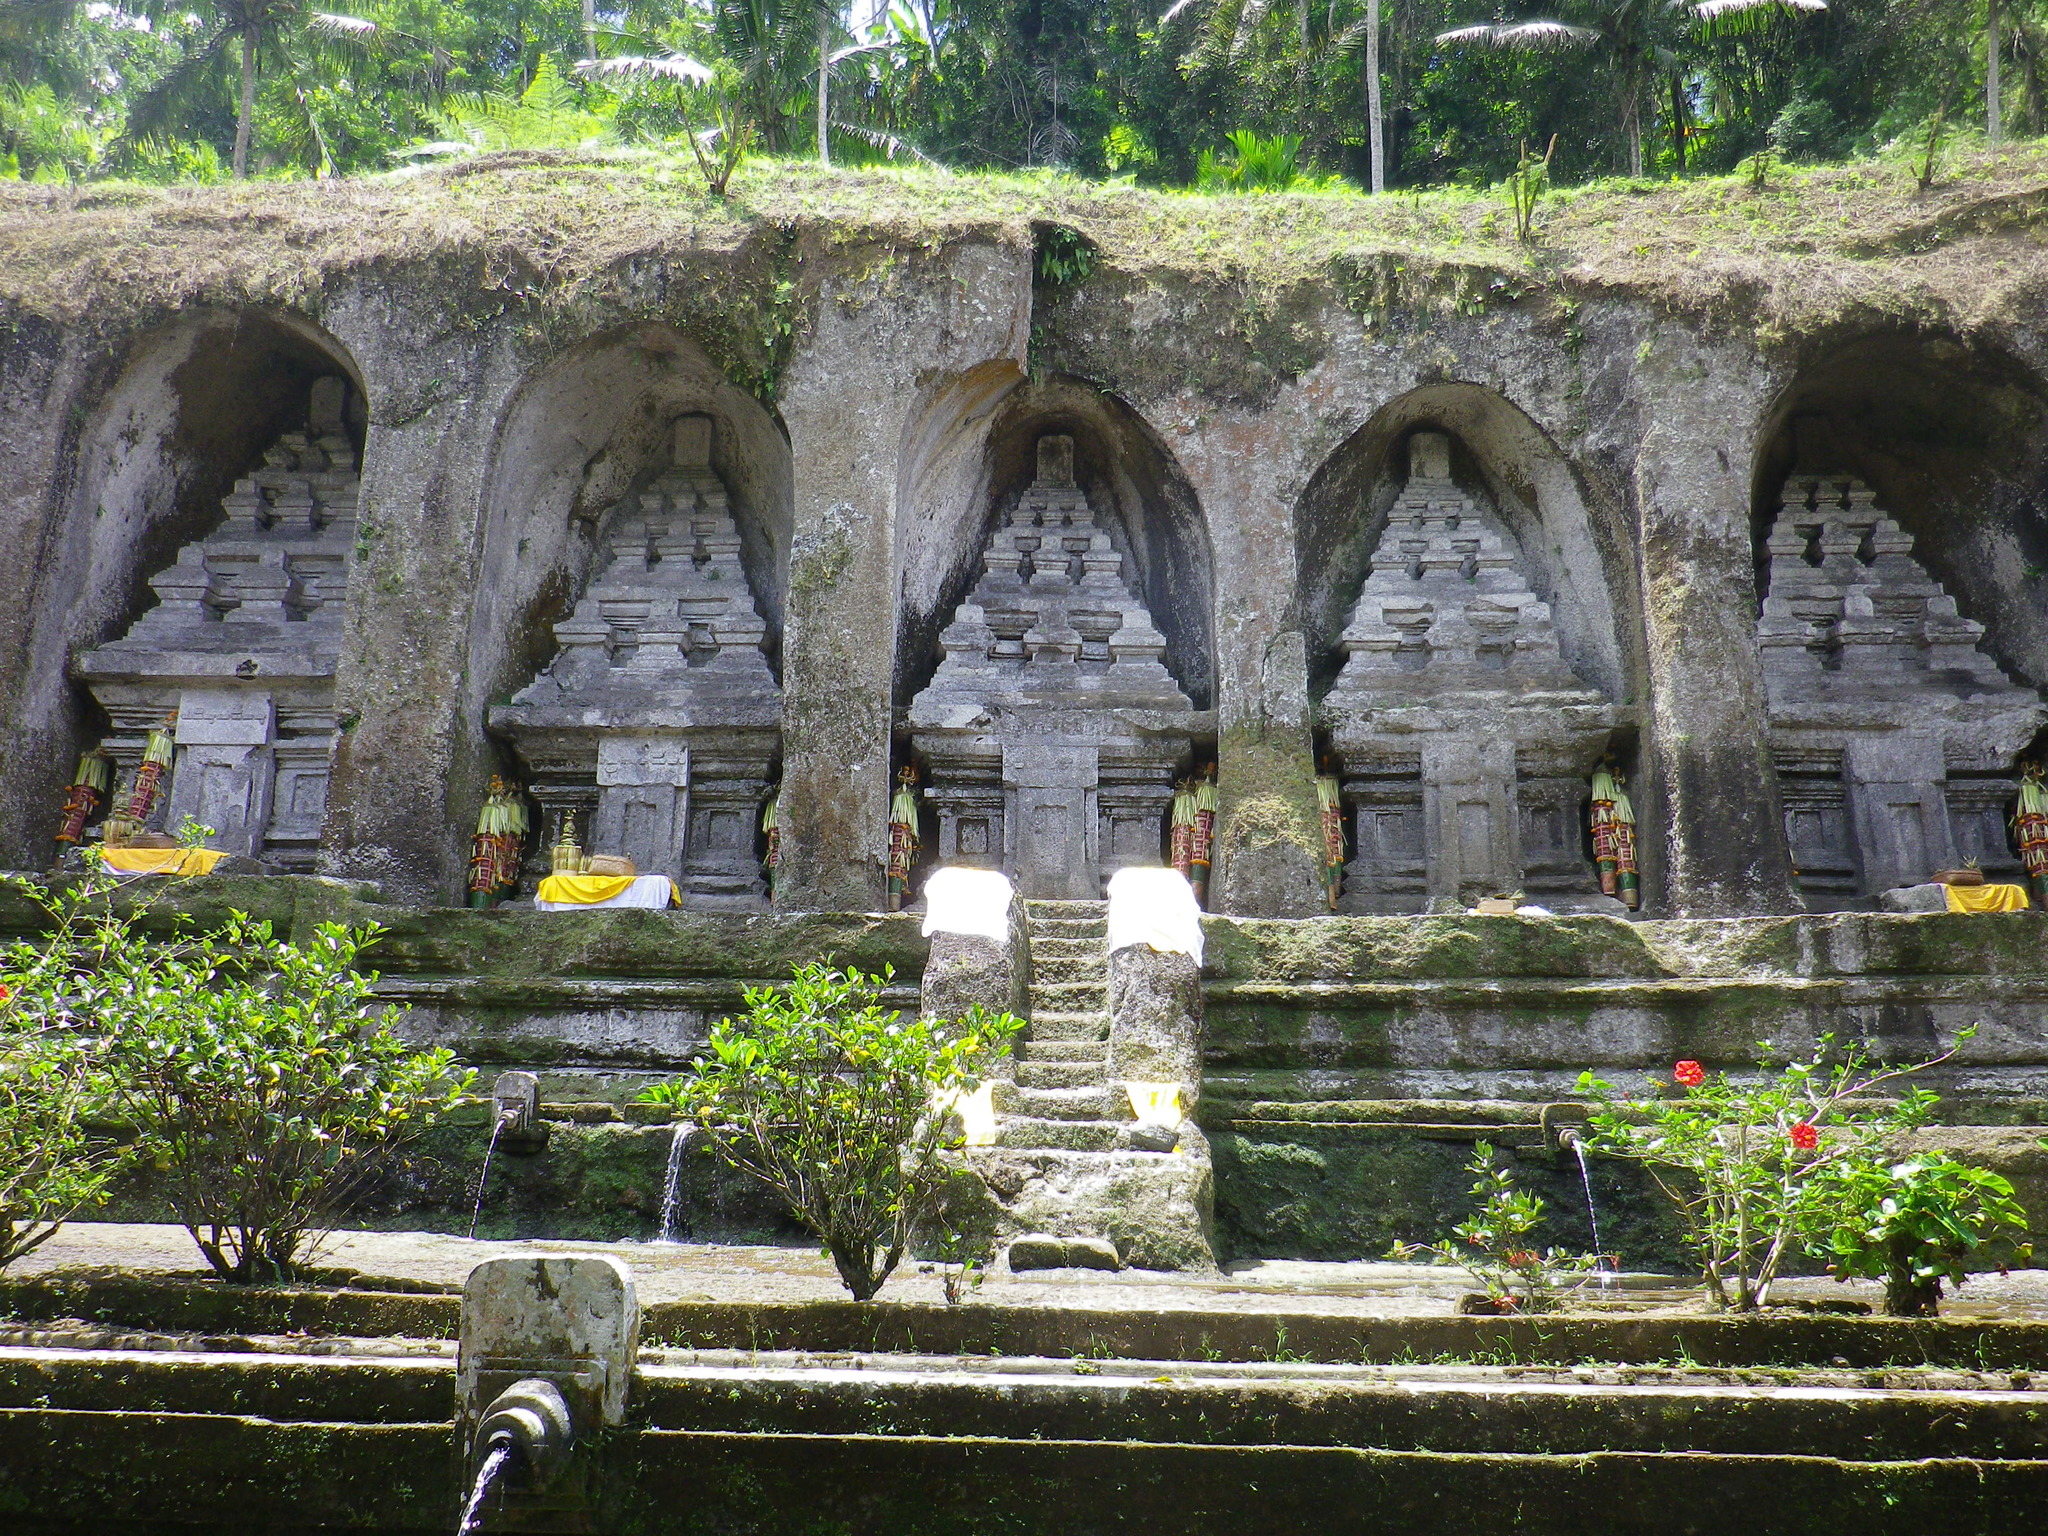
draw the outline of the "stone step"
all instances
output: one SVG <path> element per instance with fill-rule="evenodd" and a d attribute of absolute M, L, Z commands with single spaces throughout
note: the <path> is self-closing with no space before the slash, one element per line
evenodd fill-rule
<path fill-rule="evenodd" d="M 1033 1042 L 1070 1041 L 1104 1042 L 1108 1039 L 1109 1023 L 1107 1014 L 1099 1012 L 1066 1012 L 1035 1012 L 1029 1028 L 1029 1040 Z"/>
<path fill-rule="evenodd" d="M 1089 982 L 1102 983 L 1105 978 L 1105 961 L 1099 953 L 1093 955 L 1049 957 L 1033 954 L 1032 971 L 1034 984 L 1077 982 Z"/>
<path fill-rule="evenodd" d="M 1106 1063 L 1099 1058 L 1092 1061 L 1025 1060 L 1017 1065 L 1015 1080 L 1020 1089 L 1051 1089 L 1088 1087 L 1102 1084 Z"/>
<path fill-rule="evenodd" d="M 1081 959 L 1091 960 L 1099 965 L 1106 965 L 1107 958 L 1103 940 L 1092 936 L 1073 937 L 1057 936 L 1046 936 L 1033 939 L 1031 947 L 1032 959 L 1035 966 L 1054 960 Z"/>
<path fill-rule="evenodd" d="M 1098 1039 L 1048 1039 L 1035 1037 L 1026 1043 L 1020 1059 L 1036 1063 L 1069 1062 L 1086 1061 L 1101 1067 L 1106 1061 L 1105 1041 Z"/>
<path fill-rule="evenodd" d="M 1106 1120 L 1130 1113 L 1127 1094 L 1104 1085 L 1075 1088 L 1030 1088 L 998 1080 L 993 1093 L 994 1106 L 1000 1113 L 1064 1121 Z"/>
<path fill-rule="evenodd" d="M 1088 1152 L 1108 1152 L 1128 1149 L 1130 1126 L 1096 1120 L 1057 1120 L 1020 1116 L 1005 1116 L 998 1123 L 995 1145 L 1015 1150 L 1054 1150 Z"/>
<path fill-rule="evenodd" d="M 1108 905 L 1107 901 L 1027 900 L 1025 905 L 1027 918 L 1035 924 L 1040 921 L 1085 919 L 1106 920 Z"/>
<path fill-rule="evenodd" d="M 1034 1017 L 1042 1011 L 1076 1012 L 1106 1008 L 1106 983 L 1102 980 L 1069 982 L 1059 981 L 1040 983 L 1035 980 L 1030 990 L 1030 1001 Z"/>

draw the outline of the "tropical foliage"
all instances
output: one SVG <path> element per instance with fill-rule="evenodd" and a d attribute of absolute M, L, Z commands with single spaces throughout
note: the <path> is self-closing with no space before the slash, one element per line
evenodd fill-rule
<path fill-rule="evenodd" d="M 881 1002 L 891 971 L 875 976 L 816 963 L 797 967 L 789 988 L 749 988 L 745 1017 L 719 1021 L 692 1073 L 642 1093 L 709 1131 L 719 1157 L 778 1193 L 793 1217 L 816 1235 L 855 1298 L 869 1300 L 899 1264 L 914 1231 L 937 1213 L 948 1174 L 940 1155 L 956 1137 L 948 1107 L 956 1095 L 973 1089 L 1023 1027 L 1020 1019 L 975 1010 L 960 1021 L 906 1018 Z"/>
<path fill-rule="evenodd" d="M 1531 145 L 1556 144 L 1549 179 L 1728 171 L 1762 151 L 1793 160 L 1840 156 L 1911 139 L 1936 118 L 1964 130 L 2004 132 L 2042 132 L 2048 32 L 2025 3 L 1972 7 L 1953 0 L 1294 0 L 688 0 L 331 0 L 333 11 L 298 0 L 0 0 L 0 171 L 47 180 L 117 175 L 158 179 L 380 172 L 427 155 L 612 143 L 698 151 L 722 186 L 747 152 L 861 162 L 927 159 L 957 169 L 1052 169 L 1222 191 L 1346 182 L 1370 187 L 1376 131 L 1388 187 L 1500 183 Z"/>

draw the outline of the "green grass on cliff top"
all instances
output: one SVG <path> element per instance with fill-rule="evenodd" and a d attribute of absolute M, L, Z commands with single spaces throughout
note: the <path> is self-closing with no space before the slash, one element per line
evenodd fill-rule
<path fill-rule="evenodd" d="M 1587 291 L 1633 291 L 1683 309 L 1709 307 L 1737 286 L 1780 322 L 1843 302 L 1944 311 L 1950 321 L 1987 318 L 2048 273 L 2035 227 L 2048 212 L 2048 143 L 2022 143 L 1999 153 L 1960 150 L 1926 193 L 1904 157 L 1773 170 L 1761 191 L 1739 176 L 1665 183 L 1608 181 L 1557 192 L 1543 202 L 1534 245 L 1516 243 L 1504 195 L 1448 190 L 1370 198 L 1353 192 L 1208 197 L 1045 175 L 952 174 L 895 169 L 825 169 L 804 161 L 757 161 L 743 169 L 728 200 L 711 199 L 685 159 L 641 151 L 504 153 L 444 169 L 334 181 L 265 181 L 213 187 L 96 183 L 75 189 L 0 182 L 0 298 L 56 319 L 110 318 L 120 311 L 235 297 L 290 302 L 344 269 L 480 250 L 559 287 L 605 272 L 636 253 L 729 250 L 772 230 L 825 223 L 847 243 L 929 244 L 952 234 L 1059 221 L 1083 231 L 1116 268 L 1281 284 L 1324 276 L 1341 252 L 1479 267 Z"/>

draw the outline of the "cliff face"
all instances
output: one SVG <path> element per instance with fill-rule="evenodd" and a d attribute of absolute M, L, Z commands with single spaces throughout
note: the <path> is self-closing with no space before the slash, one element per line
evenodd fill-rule
<path fill-rule="evenodd" d="M 1481 198 L 1188 198 L 1073 184 L 756 168 L 719 204 L 670 162 L 505 156 L 414 179 L 183 190 L 0 191 L 0 584 L 0 862 L 41 866 L 70 764 L 102 728 L 69 671 L 77 650 L 120 635 L 152 599 L 146 582 L 220 517 L 220 499 L 302 409 L 313 379 L 344 374 L 364 399 L 360 519 L 335 691 L 340 725 L 321 861 L 416 900 L 453 897 L 484 782 L 500 761 L 484 713 L 533 678 L 586 573 L 593 520 L 646 476 L 678 414 L 712 416 L 782 687 L 782 897 L 798 907 L 877 906 L 896 713 L 927 681 L 996 509 L 1023 483 L 1039 435 L 1071 434 L 1081 484 L 1113 511 L 1180 680 L 1214 713 L 1223 789 L 1218 904 L 1264 916 L 1315 911 L 1314 710 L 1418 427 L 1451 435 L 1454 472 L 1508 527 L 1574 671 L 1624 712 L 1650 903 L 1674 915 L 1784 910 L 1798 905 L 1756 644 L 1762 547 L 1785 475 L 1802 466 L 1864 480 L 2010 677 L 2035 689 L 2048 677 L 2043 401 L 2048 401 L 2048 157 L 1988 160 L 1924 195 L 1902 165 L 1794 173 L 1761 192 L 1733 182 L 1582 192 L 1545 207 L 1535 247 L 1514 245 L 1505 208 Z"/>

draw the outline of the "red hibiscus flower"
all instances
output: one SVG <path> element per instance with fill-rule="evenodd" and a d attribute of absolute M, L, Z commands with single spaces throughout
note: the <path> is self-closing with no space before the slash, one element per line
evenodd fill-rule
<path fill-rule="evenodd" d="M 1818 1144 L 1818 1131 L 1811 1123 L 1801 1122 L 1791 1126 L 1789 1134 L 1792 1145 L 1801 1150 L 1814 1150 Z"/>
<path fill-rule="evenodd" d="M 0 985 L 0 1003 L 4 1003 L 10 999 L 12 995 L 11 989 L 4 985 Z"/>
<path fill-rule="evenodd" d="M 1687 1059 L 1676 1063 L 1673 1070 L 1673 1077 L 1680 1084 L 1688 1089 L 1700 1086 L 1705 1080 L 1706 1074 L 1700 1063 L 1695 1060 Z"/>

